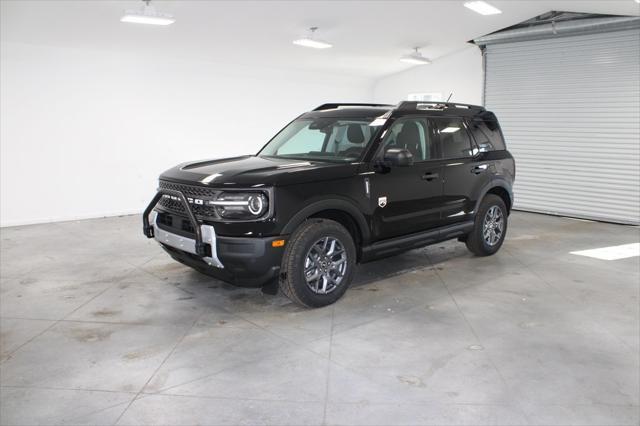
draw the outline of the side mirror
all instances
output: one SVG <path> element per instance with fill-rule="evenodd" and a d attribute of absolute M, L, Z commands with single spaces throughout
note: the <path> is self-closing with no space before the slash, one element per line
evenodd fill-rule
<path fill-rule="evenodd" d="M 413 156 L 410 151 L 406 149 L 396 148 L 391 148 L 385 151 L 384 158 L 384 162 L 391 166 L 404 167 L 413 165 Z"/>

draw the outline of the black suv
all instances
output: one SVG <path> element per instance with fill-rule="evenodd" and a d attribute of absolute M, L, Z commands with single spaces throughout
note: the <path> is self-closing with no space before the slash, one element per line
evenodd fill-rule
<path fill-rule="evenodd" d="M 479 106 L 430 102 L 403 102 L 398 105 L 360 104 L 324 104 L 289 123 L 255 155 L 186 163 L 164 172 L 160 177 L 158 192 L 143 214 L 144 234 L 158 241 L 171 257 L 201 272 L 237 285 L 259 287 L 273 293 L 279 287 L 294 302 L 307 307 L 319 307 L 333 303 L 344 294 L 353 278 L 356 264 L 457 237 L 477 256 L 494 254 L 504 242 L 512 199 L 512 186 L 515 176 L 514 159 L 506 149 L 503 136 L 495 115 Z"/>

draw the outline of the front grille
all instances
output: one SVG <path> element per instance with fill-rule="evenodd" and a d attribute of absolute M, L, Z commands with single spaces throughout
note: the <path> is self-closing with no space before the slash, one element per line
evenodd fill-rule
<path fill-rule="evenodd" d="M 159 184 L 160 189 L 167 189 L 180 191 L 188 198 L 206 200 L 215 198 L 219 191 L 210 188 L 198 186 L 187 185 L 164 181 L 160 181 Z M 162 197 L 158 203 L 161 210 L 185 216 L 188 215 L 182 201 L 166 197 Z M 209 206 L 193 203 L 191 203 L 191 209 L 197 218 L 216 218 L 217 215 L 213 206 Z"/>
<path fill-rule="evenodd" d="M 187 238 L 194 239 L 195 237 L 195 231 L 189 219 L 185 217 L 165 212 L 158 212 L 156 223 L 158 227 L 164 230 Z"/>

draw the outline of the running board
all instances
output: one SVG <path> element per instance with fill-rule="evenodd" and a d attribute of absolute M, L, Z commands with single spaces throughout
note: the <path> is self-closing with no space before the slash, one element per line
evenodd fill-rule
<path fill-rule="evenodd" d="M 362 250 L 361 262 L 365 262 L 379 258 L 388 256 L 409 250 L 433 244 L 462 236 L 467 234 L 474 228 L 474 221 L 468 221 L 430 230 L 384 240 L 363 247 Z"/>

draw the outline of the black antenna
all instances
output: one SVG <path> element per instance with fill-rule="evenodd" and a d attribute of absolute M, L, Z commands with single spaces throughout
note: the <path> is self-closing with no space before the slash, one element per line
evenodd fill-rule
<path fill-rule="evenodd" d="M 451 98 L 453 94 L 453 93 L 452 91 L 446 101 L 448 103 Z"/>

